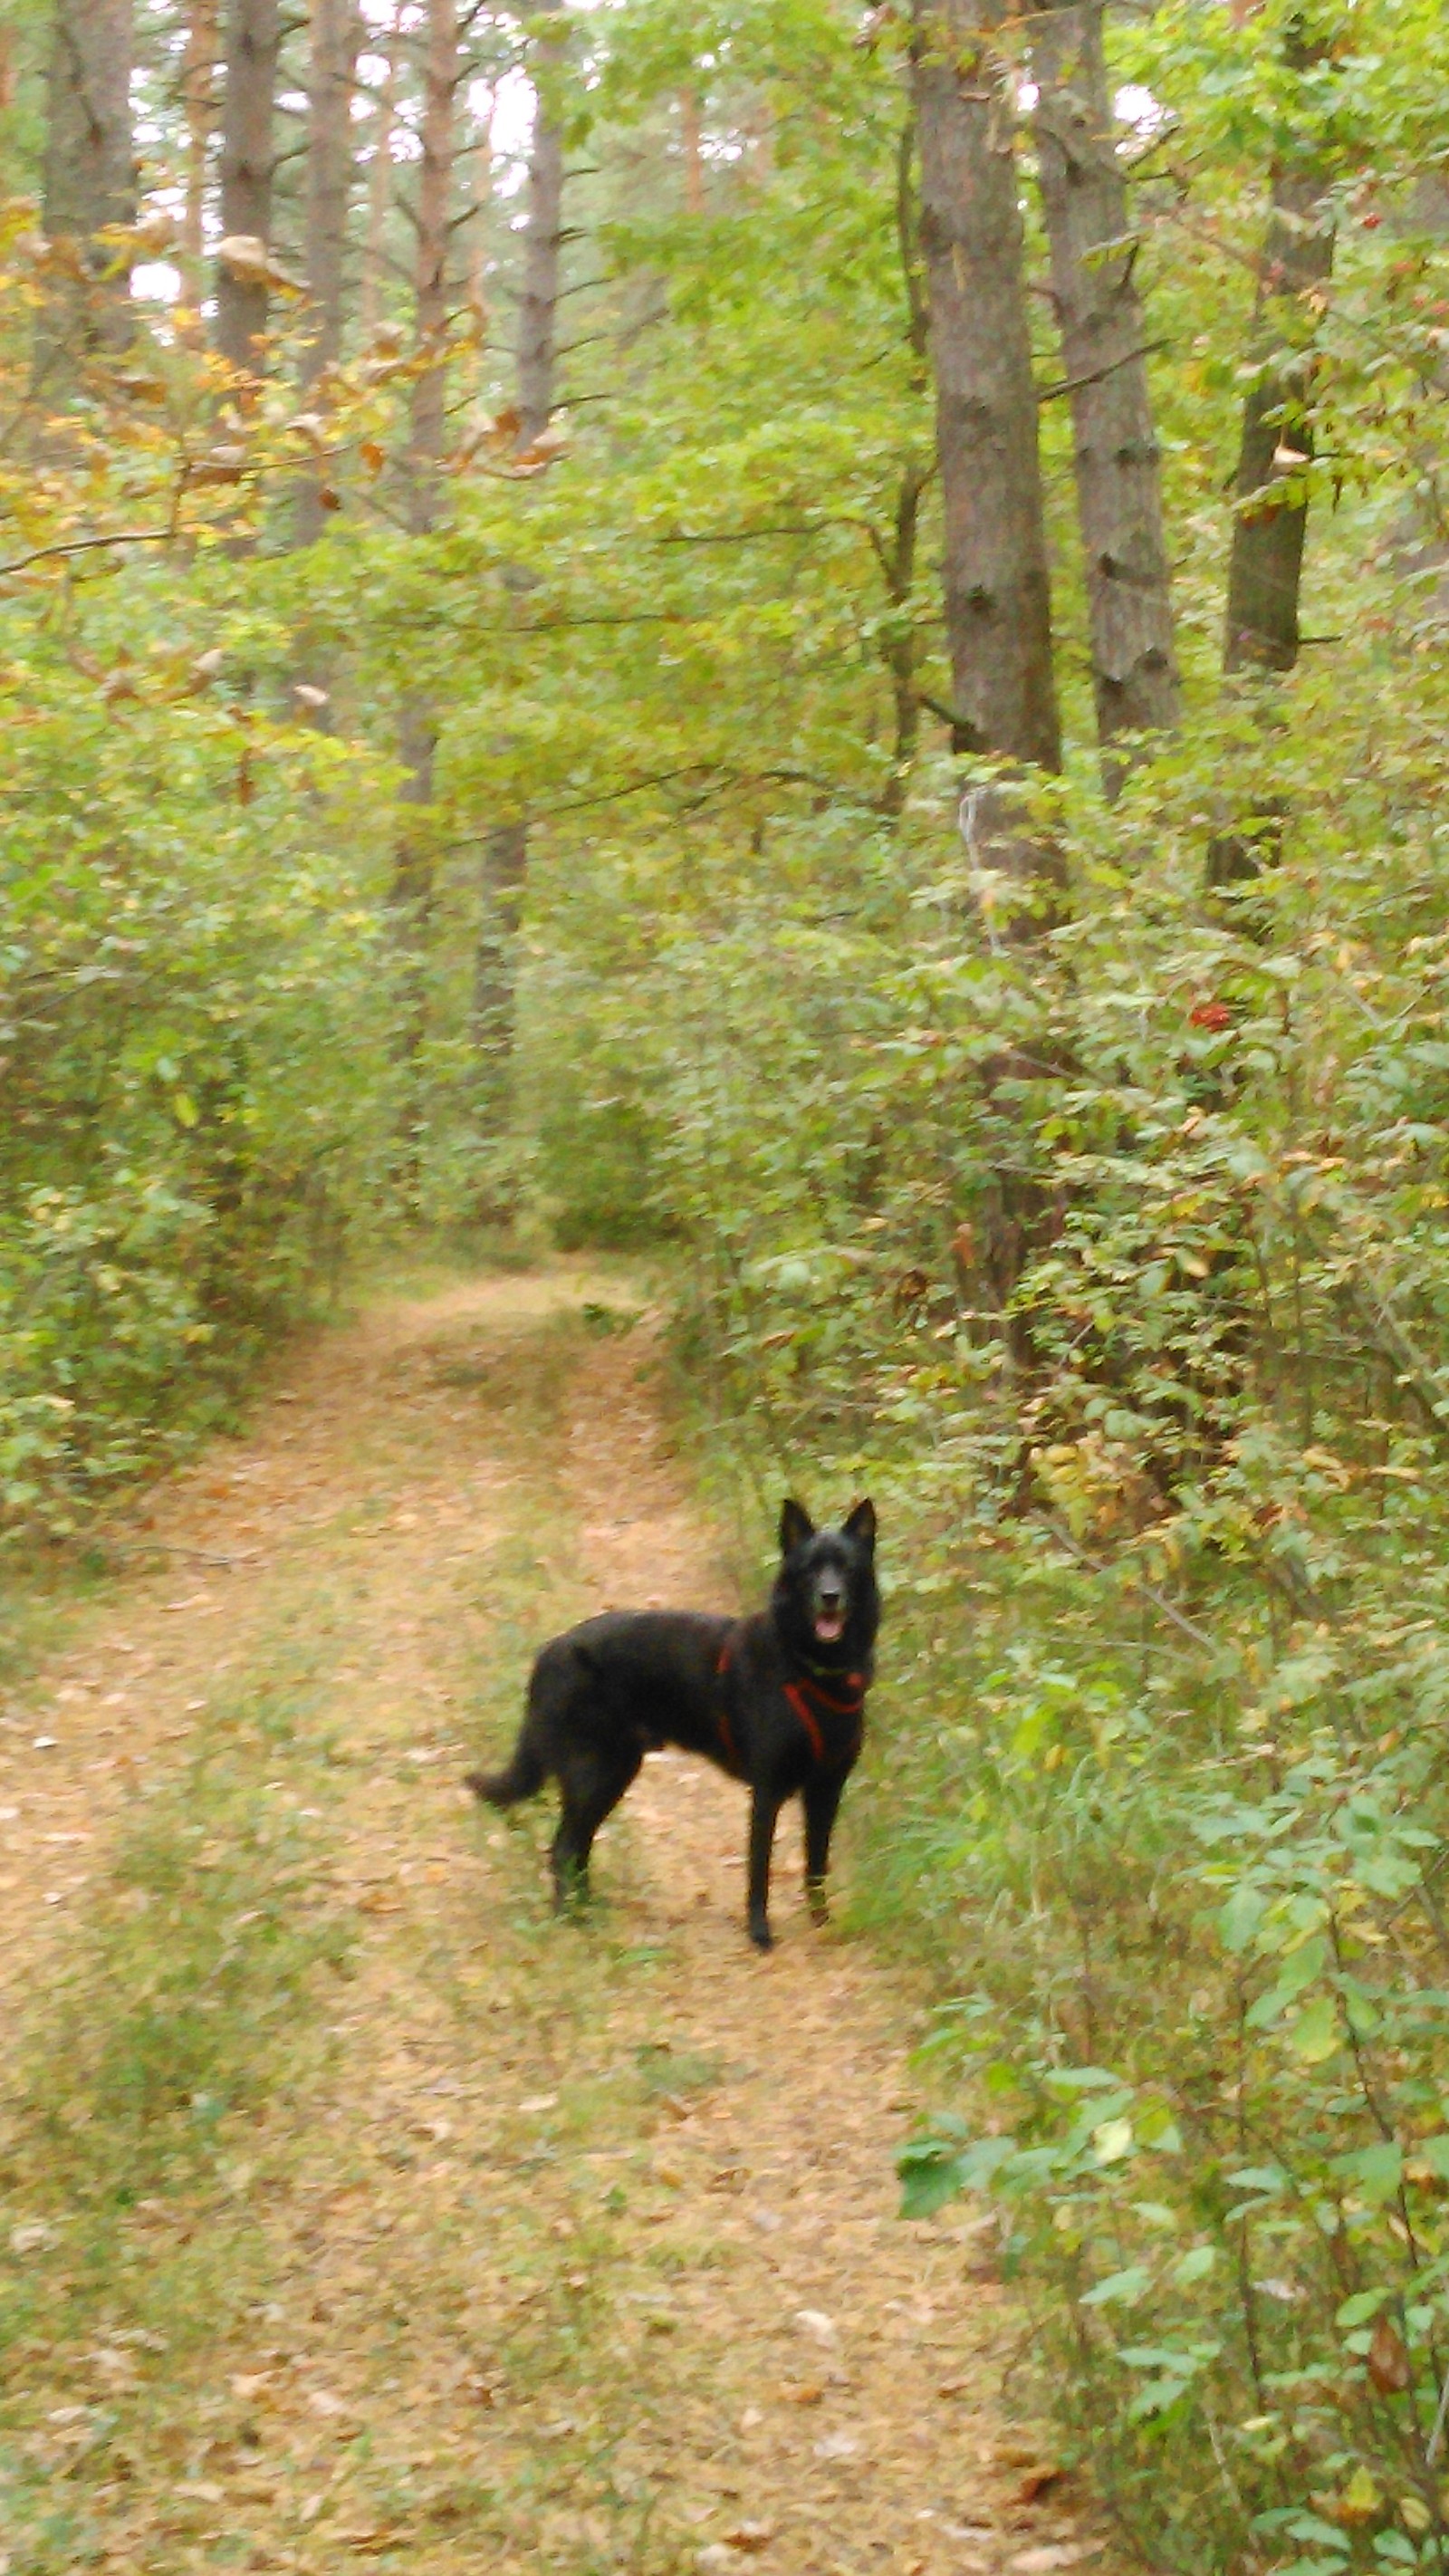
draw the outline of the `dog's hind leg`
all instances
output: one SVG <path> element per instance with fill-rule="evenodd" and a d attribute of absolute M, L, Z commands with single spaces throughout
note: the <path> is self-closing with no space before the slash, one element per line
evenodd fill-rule
<path fill-rule="evenodd" d="M 562 1911 L 573 1901 L 587 1898 L 590 1853 L 596 1832 L 629 1788 L 642 1762 L 641 1750 L 607 1752 L 590 1746 L 571 1751 L 560 1771 L 562 1801 L 560 1821 L 550 1849 L 556 1909 Z"/>
<path fill-rule="evenodd" d="M 826 1882 L 831 1838 L 843 1788 L 842 1780 L 826 1773 L 808 1782 L 803 1793 L 805 1844 L 805 1874 L 807 1899 L 812 1917 L 819 1924 L 827 1919 Z"/>
<path fill-rule="evenodd" d="M 773 1843 L 780 1801 L 757 1785 L 753 1790 L 749 1839 L 748 1888 L 748 1927 L 751 1940 L 761 1949 L 771 1948 L 773 1939 L 768 1922 L 769 1881 Z"/>

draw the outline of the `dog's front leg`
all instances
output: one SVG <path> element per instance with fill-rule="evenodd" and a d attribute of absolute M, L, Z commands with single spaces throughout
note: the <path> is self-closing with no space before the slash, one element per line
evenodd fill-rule
<path fill-rule="evenodd" d="M 831 1837 L 844 1783 L 837 1775 L 820 1774 L 810 1780 L 804 1790 L 806 1896 L 812 1917 L 818 1924 L 827 1920 L 826 1881 Z"/>
<path fill-rule="evenodd" d="M 753 1787 L 749 1844 L 748 1925 L 751 1940 L 762 1950 L 773 1945 L 768 1919 L 769 1883 L 773 1842 L 780 1802 L 772 1793 L 757 1784 Z"/>

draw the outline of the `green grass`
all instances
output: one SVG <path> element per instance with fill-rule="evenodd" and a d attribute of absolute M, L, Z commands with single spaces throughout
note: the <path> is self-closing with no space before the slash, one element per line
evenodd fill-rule
<path fill-rule="evenodd" d="M 182 1775 L 152 1800 L 120 1844 L 83 1929 L 18 2044 L 0 2146 L 7 2230 L 0 2252 L 0 2525 L 16 2576 L 46 2576 L 87 2563 L 94 2535 L 86 2497 L 97 2484 L 131 2479 L 171 2443 L 187 2360 L 207 2351 L 266 2293 L 268 2260 L 257 2195 L 326 2066 L 325 2009 L 349 1963 L 350 1932 L 316 1892 L 326 1827 L 297 1813 L 267 1782 L 282 1744 L 295 1749 L 317 1685 L 310 1650 L 282 1636 L 251 1676 L 211 1704 Z"/>

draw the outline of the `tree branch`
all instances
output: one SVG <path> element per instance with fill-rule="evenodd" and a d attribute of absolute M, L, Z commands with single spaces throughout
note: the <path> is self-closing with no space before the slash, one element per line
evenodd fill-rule
<path fill-rule="evenodd" d="M 195 533 L 168 526 L 151 530 L 119 532 L 41 546 L 22 556 L 0 564 L 0 579 L 17 573 L 40 561 L 75 555 L 98 548 L 134 543 L 168 542 L 180 536 Z"/>
<path fill-rule="evenodd" d="M 1099 368 L 1038 390 L 1035 400 L 1040 405 L 1100 382 L 1118 370 L 1168 346 L 1166 339 L 1160 338 L 1127 352 Z"/>

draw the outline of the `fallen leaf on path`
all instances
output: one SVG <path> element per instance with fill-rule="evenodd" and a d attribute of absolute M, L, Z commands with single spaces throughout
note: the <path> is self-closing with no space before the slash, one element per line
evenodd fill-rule
<path fill-rule="evenodd" d="M 824 2312 L 809 2307 L 795 2312 L 796 2322 L 812 2337 L 823 2344 L 833 2344 L 837 2339 L 837 2331 L 834 2321 Z"/>
<path fill-rule="evenodd" d="M 307 2404 L 313 2412 L 322 2417 L 334 2418 L 347 2412 L 343 2401 L 327 2390 L 318 2389 L 307 2392 Z"/>
<path fill-rule="evenodd" d="M 786 2402 L 803 2407 L 812 2406 L 820 2402 L 824 2393 L 823 2383 L 808 2382 L 803 2384 L 785 2385 L 781 2390 L 781 2396 Z"/>
<path fill-rule="evenodd" d="M 55 2229 L 45 2221 L 19 2224 L 11 2229 L 9 2239 L 11 2251 L 19 2256 L 53 2247 L 57 2240 Z"/>
<path fill-rule="evenodd" d="M 814 2447 L 816 2457 L 823 2459 L 843 2459 L 853 2457 L 859 2453 L 861 2446 L 858 2437 L 842 2432 L 838 2432 L 825 2435 Z"/>
<path fill-rule="evenodd" d="M 770 2521 L 744 2520 L 723 2535 L 724 2543 L 734 2550 L 748 2554 L 763 2550 L 775 2536 L 775 2525 Z"/>
<path fill-rule="evenodd" d="M 1015 2498 L 1017 2502 L 1027 2504 L 1034 2502 L 1045 2492 L 1060 2481 L 1066 2472 L 1058 2465 L 1044 2465 L 1030 2470 L 1018 2485 Z"/>

